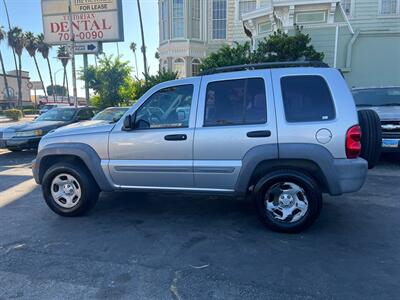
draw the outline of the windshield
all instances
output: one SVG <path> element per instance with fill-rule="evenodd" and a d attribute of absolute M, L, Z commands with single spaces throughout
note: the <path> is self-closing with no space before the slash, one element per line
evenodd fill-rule
<path fill-rule="evenodd" d="M 372 89 L 367 89 L 353 90 L 353 95 L 355 102 L 357 106 L 389 106 L 400 105 L 400 88 L 370 88 Z"/>
<path fill-rule="evenodd" d="M 71 121 L 73 118 L 75 114 L 76 110 L 67 108 L 67 109 L 58 108 L 54 108 L 43 114 L 35 120 L 38 121 Z"/>
<path fill-rule="evenodd" d="M 92 120 L 100 120 L 104 121 L 115 122 L 119 120 L 124 114 L 128 109 L 129 108 L 114 108 L 110 109 L 107 109 L 100 112 L 94 116 Z"/>

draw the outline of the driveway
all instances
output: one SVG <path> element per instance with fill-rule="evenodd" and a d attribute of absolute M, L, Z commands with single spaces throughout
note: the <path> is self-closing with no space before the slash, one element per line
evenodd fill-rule
<path fill-rule="evenodd" d="M 51 212 L 42 199 L 41 192 L 32 179 L 28 163 L 35 157 L 33 152 L 11 153 L 0 149 L 0 298 L 53 299 L 115 298 L 120 299 L 374 299 L 398 299 L 400 290 L 400 157 L 389 156 L 384 158 L 379 166 L 369 173 L 367 183 L 359 193 L 337 197 L 324 196 L 324 206 L 321 216 L 314 226 L 304 233 L 293 235 L 275 233 L 265 229 L 257 219 L 251 200 L 172 194 L 149 194 L 129 193 L 103 194 L 97 206 L 89 216 L 77 218 L 62 218 Z"/>

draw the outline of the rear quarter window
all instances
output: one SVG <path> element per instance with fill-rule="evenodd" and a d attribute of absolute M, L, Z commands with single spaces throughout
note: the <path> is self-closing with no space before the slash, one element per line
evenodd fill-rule
<path fill-rule="evenodd" d="M 313 75 L 297 75 L 295 76 L 287 76 L 281 78 L 281 85 L 284 108 L 287 122 L 304 122 L 325 121 L 334 119 L 336 117 L 334 103 L 328 86 L 325 80 L 321 76 Z"/>

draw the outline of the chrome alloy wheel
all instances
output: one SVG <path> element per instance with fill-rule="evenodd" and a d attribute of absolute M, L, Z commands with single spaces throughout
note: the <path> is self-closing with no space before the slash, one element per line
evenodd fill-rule
<path fill-rule="evenodd" d="M 79 202 L 81 198 L 81 188 L 79 183 L 77 179 L 73 176 L 69 174 L 63 173 L 58 175 L 52 180 L 51 187 L 51 194 L 54 200 L 57 204 L 63 208 L 70 209 L 76 206 Z"/>
<path fill-rule="evenodd" d="M 305 191 L 299 186 L 291 182 L 281 182 L 276 184 L 275 184 L 269 188 L 265 195 L 264 203 L 266 208 L 267 214 L 271 215 L 274 219 L 288 223 L 293 223 L 300 220 L 303 216 L 304 217 L 308 210 L 308 202 Z"/>

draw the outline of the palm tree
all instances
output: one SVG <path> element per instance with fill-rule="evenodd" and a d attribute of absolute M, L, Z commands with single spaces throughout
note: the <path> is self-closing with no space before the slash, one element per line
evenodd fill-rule
<path fill-rule="evenodd" d="M 53 98 L 55 102 L 56 100 L 56 95 L 54 87 L 53 78 L 49 57 L 49 53 L 51 46 L 45 42 L 43 34 L 39 34 L 37 37 L 38 47 L 38 52 L 40 52 L 45 60 L 47 61 L 49 72 L 52 90 Z"/>
<path fill-rule="evenodd" d="M 29 54 L 33 59 L 42 85 L 42 89 L 43 89 L 46 97 L 47 99 L 47 93 L 42 77 L 37 61 L 36 57 L 36 53 L 38 49 L 38 42 L 36 36 L 31 32 L 26 32 L 25 35 L 26 43 L 25 48 Z"/>
<path fill-rule="evenodd" d="M 18 106 L 21 110 L 22 106 L 22 56 L 23 50 L 25 47 L 26 39 L 25 41 L 25 36 L 22 31 L 23 30 L 18 27 L 12 27 L 9 31 L 7 35 L 8 41 L 9 46 L 14 50 L 18 57 L 19 66 L 19 70 L 17 70 L 18 92 Z"/>
<path fill-rule="evenodd" d="M 134 55 L 135 63 L 135 68 L 137 76 L 138 77 L 139 75 L 138 70 L 137 59 L 136 52 L 137 48 L 137 44 L 134 42 L 133 42 L 130 44 L 130 48 Z"/>
<path fill-rule="evenodd" d="M 10 93 L 8 85 L 7 75 L 6 74 L 5 67 L 1 51 L 0 52 L 0 62 L 2 69 L 4 82 L 7 95 L 7 99 L 10 100 Z M 2 42 L 6 37 L 6 33 L 4 30 L 3 26 L 1 26 L 0 29 L 0 42 Z"/>
<path fill-rule="evenodd" d="M 69 90 L 68 80 L 66 68 L 68 64 L 70 57 L 69 53 L 66 46 L 62 45 L 61 47 L 60 45 L 57 51 L 57 57 L 59 58 L 62 63 L 64 69 L 63 84 L 63 88 L 65 88 L 65 82 L 67 86 L 68 103 L 70 103 Z"/>
<path fill-rule="evenodd" d="M 137 0 L 138 11 L 139 15 L 140 24 L 142 41 L 142 45 L 141 50 L 143 54 L 144 67 L 144 71 L 145 77 L 146 77 L 148 73 L 147 60 L 146 53 L 146 49 L 144 35 L 143 23 L 141 11 L 140 2 L 141 1 Z"/>

